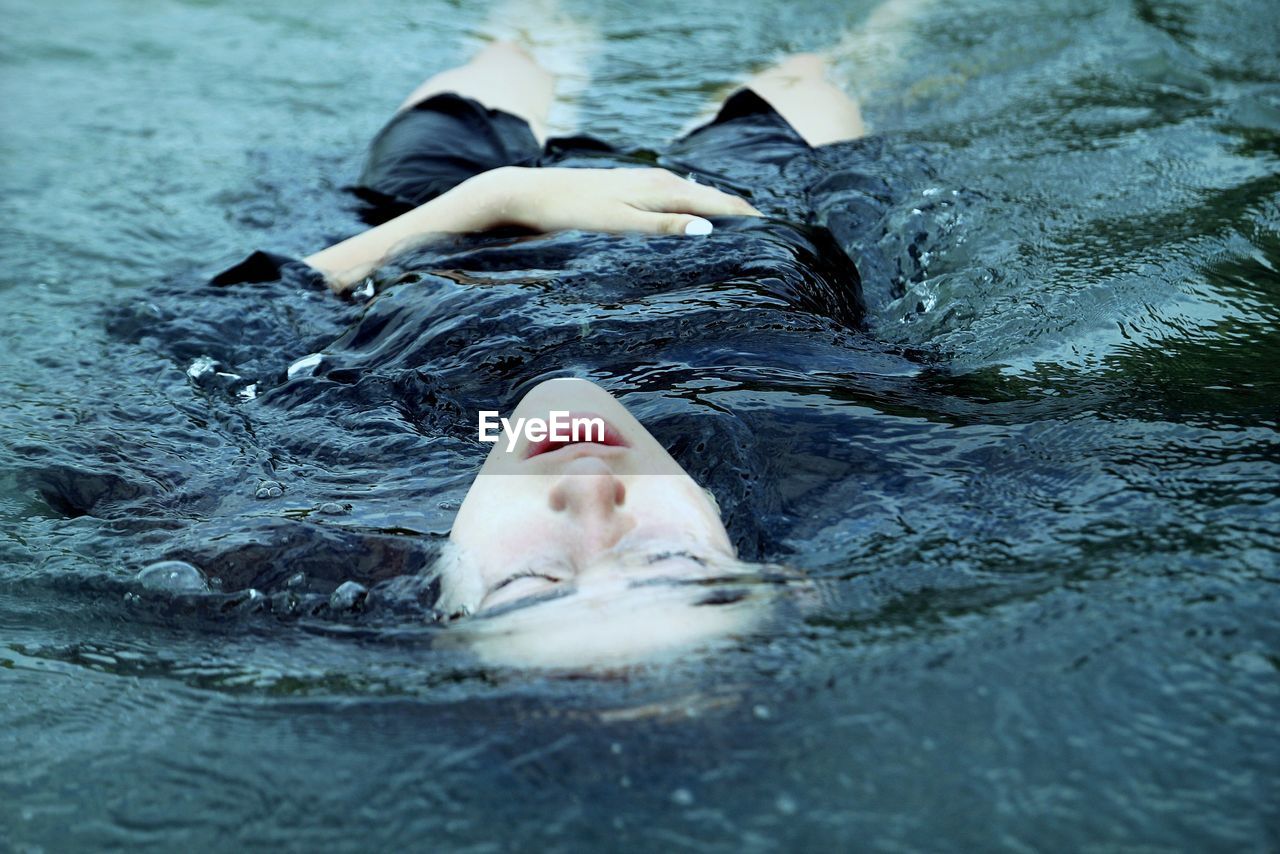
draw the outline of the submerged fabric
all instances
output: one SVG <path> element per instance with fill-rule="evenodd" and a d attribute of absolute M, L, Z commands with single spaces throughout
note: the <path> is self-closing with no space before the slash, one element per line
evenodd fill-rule
<path fill-rule="evenodd" d="M 381 223 L 426 202 L 478 173 L 503 166 L 661 167 L 747 199 L 770 219 L 802 226 L 818 226 L 822 234 L 799 239 L 829 256 L 828 273 L 840 268 L 839 279 L 826 285 L 847 295 L 843 301 L 854 307 L 862 300 L 857 270 L 867 268 L 869 297 L 879 303 L 900 295 L 905 282 L 915 271 L 911 264 L 890 269 L 869 239 L 894 201 L 902 197 L 909 182 L 922 180 L 929 173 L 923 158 L 900 149 L 890 164 L 881 138 L 867 138 L 813 149 L 769 103 L 747 88 L 733 94 L 712 121 L 674 142 L 663 151 L 623 150 L 591 136 L 553 138 L 540 148 L 525 120 L 453 93 L 441 93 L 397 114 L 374 138 L 360 181 L 349 189 L 370 205 L 362 214 L 368 223 Z M 858 255 L 858 269 L 837 258 L 826 231 L 851 255 Z M 779 231 L 782 241 L 796 239 L 796 233 Z M 855 324 L 858 319 L 845 314 L 838 319 Z"/>
<path fill-rule="evenodd" d="M 297 259 L 260 251 L 213 279 L 216 288 L 175 280 L 112 310 L 111 329 L 134 363 L 167 355 L 182 371 L 162 375 L 154 409 L 138 413 L 138 435 L 76 434 L 58 460 L 45 460 L 33 478 L 50 504 L 68 516 L 93 515 L 114 526 L 126 561 L 186 559 L 231 591 L 251 587 L 325 596 L 344 580 L 377 586 L 388 602 L 426 607 L 432 592 L 411 579 L 428 564 L 488 449 L 475 438 L 478 409 L 509 411 L 535 383 L 555 376 L 585 376 L 613 392 L 696 479 L 716 493 L 732 537 L 745 559 L 785 559 L 788 538 L 808 518 L 808 503 L 828 494 L 873 456 L 842 421 L 841 401 L 891 398 L 897 385 L 921 371 L 919 359 L 884 346 L 860 326 L 864 304 L 890 300 L 911 276 L 925 232 L 905 232 L 893 225 L 929 179 L 919 153 L 875 138 L 811 149 L 761 100 L 747 91 L 730 100 L 716 121 L 657 153 L 627 152 L 581 137 L 530 151 L 518 121 L 452 95 L 403 115 L 375 141 L 361 196 L 383 218 L 501 160 L 532 156 L 531 165 L 660 165 L 741 194 L 767 214 L 766 218 L 716 218 L 714 234 L 698 237 L 584 233 L 463 235 L 443 238 L 377 272 L 375 297 L 357 302 L 330 295 L 319 275 Z M 403 135 L 444 123 L 469 134 L 444 160 L 415 158 Z"/>

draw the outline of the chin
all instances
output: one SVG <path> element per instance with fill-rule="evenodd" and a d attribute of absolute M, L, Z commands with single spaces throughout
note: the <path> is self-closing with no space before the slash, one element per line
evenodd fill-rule
<path fill-rule="evenodd" d="M 773 594 L 760 586 L 729 585 L 733 595 L 716 595 L 726 590 L 703 586 L 676 585 L 579 591 L 564 597 L 514 604 L 455 624 L 448 632 L 447 645 L 465 648 L 488 666 L 577 671 L 607 671 L 641 665 L 660 664 L 698 653 L 707 654 L 733 646 L 765 626 L 773 605 Z"/>

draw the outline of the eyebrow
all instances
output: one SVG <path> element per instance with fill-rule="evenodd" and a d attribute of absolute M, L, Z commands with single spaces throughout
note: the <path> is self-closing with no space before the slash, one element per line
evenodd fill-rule
<path fill-rule="evenodd" d="M 708 562 L 705 558 L 686 550 L 675 551 L 659 552 L 649 555 L 646 560 L 647 565 L 651 565 L 666 560 L 680 557 L 684 557 L 689 559 L 700 566 L 706 566 Z"/>

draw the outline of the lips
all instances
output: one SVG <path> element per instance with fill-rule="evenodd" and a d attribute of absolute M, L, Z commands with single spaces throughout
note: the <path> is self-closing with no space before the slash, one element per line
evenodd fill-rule
<path fill-rule="evenodd" d="M 530 443 L 524 458 L 529 459 L 561 450 L 568 447 L 586 445 L 601 447 L 630 447 L 629 443 L 624 439 L 620 432 L 601 416 L 594 413 L 570 412 L 567 419 L 570 426 L 557 432 L 559 436 L 569 435 L 568 440 L 553 439 L 549 436 L 539 441 Z M 600 430 L 592 421 L 597 421 L 603 424 L 603 436 L 600 435 Z"/>

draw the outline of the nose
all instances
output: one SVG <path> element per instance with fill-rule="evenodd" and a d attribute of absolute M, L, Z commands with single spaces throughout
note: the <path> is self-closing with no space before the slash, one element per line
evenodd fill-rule
<path fill-rule="evenodd" d="M 604 460 L 593 457 L 584 457 L 572 461 L 562 472 L 562 476 L 554 483 L 549 493 L 550 506 L 555 511 L 583 517 L 612 515 L 625 501 L 627 488 Z"/>
<path fill-rule="evenodd" d="M 572 462 L 548 492 L 549 507 L 555 512 L 568 514 L 579 530 L 581 541 L 590 548 L 603 549 L 612 547 L 635 524 L 628 514 L 620 510 L 626 500 L 626 487 L 620 478 L 601 460 L 594 458 L 582 458 Z"/>

